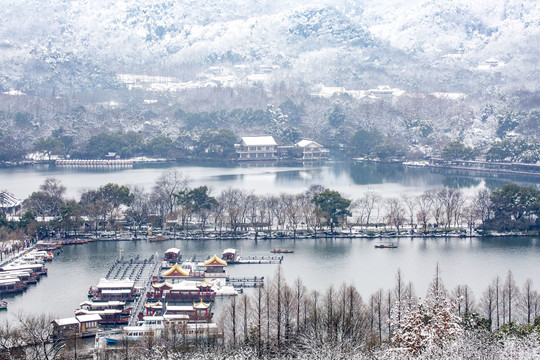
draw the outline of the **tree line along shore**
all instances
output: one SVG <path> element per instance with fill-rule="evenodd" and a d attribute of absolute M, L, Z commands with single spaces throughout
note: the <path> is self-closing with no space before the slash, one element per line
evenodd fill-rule
<path fill-rule="evenodd" d="M 272 279 L 248 294 L 230 298 L 222 307 L 218 321 L 222 334 L 219 338 L 203 337 L 188 340 L 183 336 L 181 328 L 169 327 L 158 337 L 148 336 L 135 341 L 123 341 L 117 347 L 89 348 L 79 338 L 58 339 L 53 336 L 50 316 L 44 314 L 35 316 L 19 314 L 17 322 L 0 321 L 0 357 L 8 359 L 30 358 L 37 359 L 138 359 L 253 359 L 257 358 L 278 359 L 477 359 L 533 359 L 540 351 L 540 297 L 529 278 L 519 287 L 510 271 L 503 277 L 496 275 L 477 298 L 467 284 L 461 284 L 450 290 L 445 287 L 438 264 L 426 295 L 422 299 L 417 296 L 414 285 L 398 269 L 393 283 L 364 298 L 352 284 L 331 285 L 324 291 L 309 291 L 299 277 L 291 283 L 287 281 L 280 265 Z"/>
<path fill-rule="evenodd" d="M 493 191 L 482 189 L 472 196 L 465 196 L 459 189 L 449 188 L 430 189 L 417 196 L 408 195 L 385 197 L 371 190 L 356 199 L 316 184 L 299 194 L 260 195 L 241 189 L 228 188 L 215 195 L 207 186 L 191 187 L 189 177 L 181 172 L 169 171 L 161 174 L 148 192 L 141 188 L 109 183 L 98 188 L 84 191 L 78 200 L 65 198 L 66 188 L 57 178 L 47 178 L 38 190 L 19 203 L 5 201 L 13 198 L 6 189 L 1 197 L 0 240 L 27 239 L 44 239 L 52 236 L 66 238 L 91 234 L 95 236 L 127 234 L 137 238 L 153 233 L 192 238 L 239 238 L 248 234 L 254 238 L 342 236 L 417 236 L 458 235 L 465 236 L 510 234 L 523 235 L 537 235 L 540 228 L 540 190 L 508 183 Z"/>

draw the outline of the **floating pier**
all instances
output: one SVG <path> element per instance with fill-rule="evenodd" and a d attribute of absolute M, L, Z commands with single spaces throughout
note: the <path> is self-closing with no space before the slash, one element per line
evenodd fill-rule
<path fill-rule="evenodd" d="M 159 263 L 153 254 L 149 259 L 140 260 L 138 256 L 132 259 L 126 259 L 123 257 L 119 259 L 113 264 L 105 277 L 107 279 L 119 279 L 119 280 L 128 278 L 135 282 L 135 287 L 140 288 L 146 287 L 147 284 L 154 274 L 154 267 Z"/>
<path fill-rule="evenodd" d="M 283 260 L 283 256 L 250 256 L 248 257 L 238 257 L 234 260 L 226 260 L 228 265 L 239 264 L 281 264 Z M 203 262 L 211 258 L 209 256 L 204 259 L 198 259 L 195 255 L 191 260 L 191 262 Z"/>
<path fill-rule="evenodd" d="M 254 276 L 256 277 L 249 277 L 229 278 L 227 281 L 228 284 L 233 286 L 236 288 L 250 288 L 263 287 L 264 285 L 264 277 L 260 277 Z"/>
<path fill-rule="evenodd" d="M 238 257 L 236 260 L 232 261 L 228 261 L 228 264 L 281 264 L 283 259 L 283 256 L 251 256 L 249 257 Z"/>

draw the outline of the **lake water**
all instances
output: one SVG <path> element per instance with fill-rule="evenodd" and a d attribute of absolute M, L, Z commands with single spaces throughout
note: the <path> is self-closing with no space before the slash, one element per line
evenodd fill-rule
<path fill-rule="evenodd" d="M 413 281 L 419 297 L 423 297 L 432 278 L 436 264 L 440 264 L 443 279 L 448 289 L 452 289 L 459 284 L 469 284 L 478 299 L 494 276 L 506 277 L 508 270 L 512 271 L 519 286 L 529 277 L 540 286 L 540 269 L 537 264 L 540 253 L 540 238 L 514 238 L 474 239 L 452 238 L 415 239 L 401 238 L 397 249 L 373 249 L 374 240 L 362 239 L 323 239 L 268 241 L 243 240 L 239 241 L 168 241 L 163 243 L 133 242 L 100 242 L 64 247 L 64 251 L 49 266 L 49 275 L 22 294 L 4 297 L 10 302 L 8 311 L 0 312 L 0 319 L 14 320 L 19 311 L 30 313 L 45 313 L 60 317 L 71 316 L 77 305 L 86 299 L 88 288 L 104 276 L 121 251 L 126 256 L 140 255 L 144 259 L 157 252 L 160 258 L 168 247 L 179 247 L 186 258 L 196 255 L 200 257 L 216 254 L 220 255 L 224 249 L 232 247 L 241 250 L 244 255 L 270 255 L 271 248 L 294 248 L 295 254 L 284 254 L 283 268 L 285 276 L 291 283 L 299 276 L 311 290 L 325 291 L 330 285 L 354 284 L 366 300 L 378 288 L 388 289 L 393 286 L 397 269 L 401 270 L 406 281 Z M 46 177 L 54 176 L 60 179 L 68 189 L 68 196 L 77 198 L 83 189 L 96 188 L 109 182 L 144 186 L 148 191 L 164 170 L 178 170 L 190 175 L 192 186 L 207 185 L 215 189 L 214 194 L 229 187 L 253 190 L 258 194 L 297 193 L 304 191 L 312 184 L 320 184 L 357 198 L 367 191 L 376 191 L 385 196 L 396 196 L 402 194 L 419 194 L 428 189 L 443 186 L 457 187 L 470 194 L 482 187 L 494 188 L 509 182 L 538 186 L 540 178 L 499 175 L 483 176 L 451 171 L 436 171 L 425 168 L 406 168 L 400 165 L 384 164 L 357 164 L 346 161 L 332 161 L 322 165 L 290 166 L 203 166 L 189 165 L 161 167 L 139 167 L 123 169 L 90 169 L 51 167 L 0 169 L 0 189 L 6 189 L 22 200 L 36 190 Z M 272 277 L 276 270 L 276 265 L 232 265 L 229 270 L 231 276 L 257 276 Z"/>
<path fill-rule="evenodd" d="M 425 168 L 408 168 L 398 164 L 366 163 L 356 163 L 349 161 L 330 161 L 323 164 L 288 166 L 262 165 L 256 166 L 252 164 L 243 166 L 221 165 L 182 165 L 151 167 L 115 168 L 89 168 L 42 166 L 20 168 L 0 169 L 0 189 L 6 189 L 20 199 L 24 199 L 39 187 L 47 177 L 53 176 L 60 179 L 67 188 L 67 196 L 78 199 L 83 189 L 95 189 L 110 182 L 122 185 L 134 185 L 143 186 L 148 192 L 157 178 L 165 171 L 179 171 L 191 177 L 191 186 L 207 185 L 217 193 L 223 189 L 231 187 L 252 190 L 258 194 L 297 193 L 304 191 L 311 185 L 318 184 L 337 190 L 354 198 L 360 197 L 365 191 L 376 191 L 385 196 L 405 194 L 419 194 L 428 189 L 444 186 L 461 188 L 466 193 L 471 193 L 482 187 L 496 188 L 505 183 L 511 182 L 536 185 L 540 184 L 540 177 L 517 176 L 497 174 L 474 174 Z"/>
<path fill-rule="evenodd" d="M 14 320 L 19 311 L 27 313 L 47 313 L 59 317 L 72 316 L 74 310 L 86 297 L 89 287 L 98 283 L 99 279 L 104 276 L 121 252 L 127 257 L 140 256 L 145 259 L 157 253 L 161 259 L 166 249 L 174 246 L 180 248 L 185 258 L 221 255 L 224 249 L 232 247 L 242 251 L 243 255 L 269 256 L 272 248 L 295 249 L 294 254 L 284 254 L 282 266 L 286 280 L 292 285 L 296 278 L 300 277 L 309 289 L 323 292 L 331 285 L 337 288 L 343 283 L 355 285 L 365 300 L 380 288 L 386 290 L 394 286 L 396 271 L 400 269 L 406 281 L 413 281 L 418 296 L 424 297 L 438 262 L 445 287 L 450 290 L 461 284 L 468 284 L 472 289 L 477 300 L 494 277 L 498 275 L 504 279 L 510 269 L 519 287 L 530 277 L 538 288 L 540 284 L 540 269 L 537 264 L 540 253 L 540 238 L 515 238 L 467 239 L 462 238 L 398 239 L 399 249 L 375 249 L 373 245 L 377 240 L 359 239 L 260 240 L 256 242 L 252 240 L 222 241 L 212 240 L 173 240 L 157 243 L 143 241 L 99 242 L 64 247 L 63 252 L 48 265 L 49 275 L 23 293 L 4 297 L 9 303 L 8 311 L 0 312 L 0 319 Z M 268 279 L 274 276 L 278 265 L 231 265 L 228 270 L 233 277 L 246 276 L 263 276 Z"/>

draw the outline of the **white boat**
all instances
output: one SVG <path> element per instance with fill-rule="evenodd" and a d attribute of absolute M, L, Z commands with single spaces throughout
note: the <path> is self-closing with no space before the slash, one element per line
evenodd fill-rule
<path fill-rule="evenodd" d="M 150 337 L 156 338 L 160 338 L 163 331 L 165 327 L 165 319 L 161 316 L 145 316 L 142 321 L 139 321 L 136 326 L 127 326 L 123 328 L 123 339 L 133 341 L 142 339 Z"/>
<path fill-rule="evenodd" d="M 145 316 L 142 321 L 139 321 L 136 326 L 127 326 L 123 327 L 122 334 L 112 334 L 109 336 L 105 336 L 105 340 L 110 344 L 118 343 L 125 340 L 132 341 L 142 340 L 150 337 L 160 339 L 167 327 L 176 324 L 181 324 L 181 328 L 177 328 L 181 333 L 182 338 L 187 340 L 212 339 L 223 335 L 219 332 L 219 327 L 214 323 L 185 323 L 185 316 L 177 316 L 171 316 L 167 319 L 162 316 Z"/>

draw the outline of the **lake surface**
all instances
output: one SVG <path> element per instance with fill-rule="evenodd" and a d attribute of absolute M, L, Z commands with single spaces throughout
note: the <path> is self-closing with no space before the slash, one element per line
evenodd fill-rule
<path fill-rule="evenodd" d="M 410 239 L 401 238 L 397 249 L 374 249 L 372 239 L 323 239 L 268 241 L 243 240 L 239 241 L 168 241 L 163 243 L 133 242 L 100 242 L 64 247 L 64 251 L 49 266 L 49 275 L 22 294 L 5 297 L 9 302 L 9 311 L 0 312 L 0 319 L 14 320 L 19 311 L 30 313 L 45 313 L 60 317 L 71 316 L 78 304 L 86 299 L 88 288 L 104 276 L 121 251 L 127 256 L 147 258 L 156 253 L 161 257 L 166 249 L 174 246 L 180 248 L 185 257 L 219 255 L 227 248 L 238 248 L 245 255 L 270 255 L 271 248 L 294 248 L 295 254 L 284 254 L 283 271 L 290 284 L 299 276 L 311 290 L 325 291 L 331 284 L 337 287 L 344 283 L 356 285 L 365 300 L 379 288 L 388 289 L 393 286 L 397 269 L 401 270 L 406 281 L 413 281 L 418 296 L 423 297 L 433 276 L 436 264 L 440 264 L 443 279 L 448 289 L 452 289 L 459 284 L 471 285 L 477 300 L 495 275 L 505 278 L 508 271 L 512 271 L 520 287 L 528 277 L 540 286 L 540 238 L 463 239 L 457 238 Z M 262 166 L 184 165 L 116 169 L 102 168 L 39 167 L 0 169 L 0 189 L 6 189 L 22 200 L 37 189 L 45 178 L 51 176 L 59 178 L 67 188 L 69 197 L 78 198 L 83 189 L 96 188 L 109 182 L 142 186 L 148 191 L 163 171 L 176 170 L 188 174 L 192 180 L 191 186 L 208 185 L 214 189 L 214 194 L 228 187 L 252 190 L 259 194 L 300 193 L 313 184 L 320 184 L 358 199 L 365 191 L 376 191 L 385 196 L 397 196 L 401 194 L 419 194 L 428 189 L 444 186 L 460 188 L 466 193 L 472 193 L 482 187 L 495 188 L 510 182 L 539 187 L 540 177 L 475 174 L 419 168 L 407 168 L 397 164 L 355 163 L 348 161 L 331 161 L 322 165 L 284 166 L 266 165 Z M 231 276 L 274 276 L 277 265 L 232 265 L 229 270 Z"/>
<path fill-rule="evenodd" d="M 258 194 L 299 193 L 306 190 L 310 185 L 319 184 L 358 199 L 366 191 L 380 192 L 383 196 L 397 196 L 403 194 L 419 194 L 428 189 L 444 186 L 460 188 L 466 193 L 472 193 L 482 187 L 496 188 L 506 183 L 513 182 L 525 185 L 540 185 L 540 177 L 499 174 L 475 174 L 446 170 L 423 168 L 410 168 L 397 164 L 369 163 L 355 163 L 351 161 L 332 160 L 323 164 L 283 165 L 252 164 L 239 166 L 229 165 L 193 165 L 145 166 L 129 168 L 95 168 L 40 166 L 5 169 L 0 169 L 0 189 L 8 190 L 20 199 L 26 198 L 42 184 L 45 178 L 53 176 L 60 179 L 67 188 L 67 196 L 78 199 L 83 190 L 97 188 L 110 182 L 122 185 L 134 185 L 141 186 L 150 191 L 156 179 L 165 171 L 178 171 L 190 176 L 192 187 L 207 185 L 213 189 L 215 194 L 228 187 L 252 190 Z"/>
<path fill-rule="evenodd" d="M 320 239 L 286 240 L 242 240 L 232 241 L 170 240 L 165 242 L 127 241 L 122 242 L 108 241 L 68 246 L 48 265 L 49 275 L 22 294 L 3 297 L 9 302 L 9 309 L 0 313 L 0 321 L 7 319 L 14 322 L 17 313 L 45 313 L 60 317 L 69 317 L 80 303 L 86 300 L 89 287 L 98 283 L 121 253 L 127 257 L 147 258 L 156 253 L 161 258 L 167 248 L 179 247 L 186 259 L 196 255 L 200 258 L 215 254 L 220 255 L 224 249 L 232 247 L 242 251 L 243 255 L 269 256 L 272 248 L 295 249 L 295 254 L 283 254 L 284 258 L 282 265 L 284 275 L 290 286 L 298 276 L 309 289 L 323 292 L 331 285 L 338 289 L 343 283 L 355 285 L 366 302 L 369 296 L 380 288 L 386 290 L 394 287 L 396 271 L 401 270 L 405 281 L 413 281 L 418 297 L 424 297 L 434 274 L 436 264 L 439 264 L 443 281 L 448 290 L 453 290 L 458 284 L 468 284 L 472 289 L 477 301 L 495 276 L 499 275 L 504 280 L 509 270 L 513 272 L 517 285 L 521 287 L 527 278 L 533 279 L 536 289 L 540 289 L 540 268 L 537 261 L 540 256 L 540 238 L 515 238 L 467 239 L 461 238 L 398 239 L 399 249 L 375 249 L 373 245 L 378 240 L 366 239 Z M 233 277 L 246 276 L 263 276 L 267 279 L 274 276 L 278 265 L 231 265 L 228 270 Z"/>

